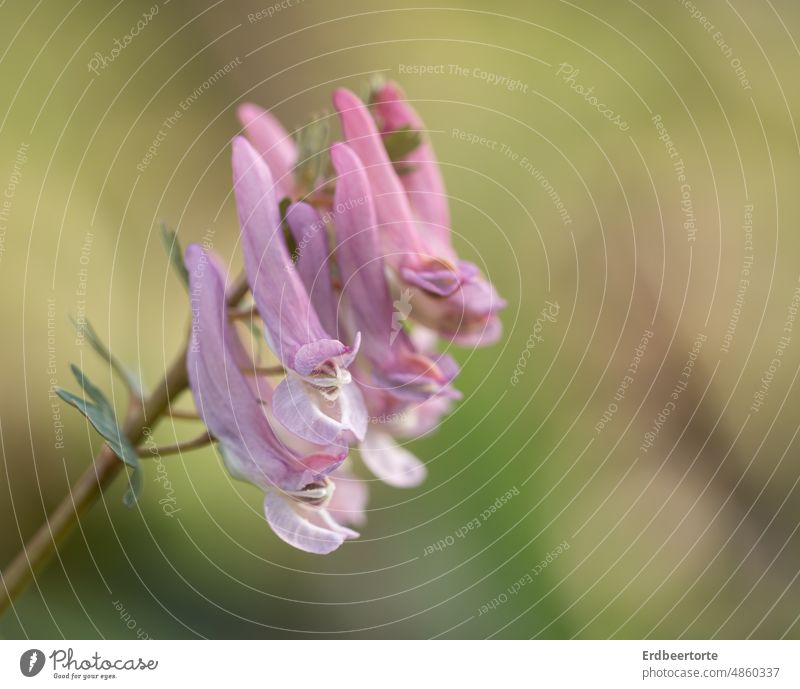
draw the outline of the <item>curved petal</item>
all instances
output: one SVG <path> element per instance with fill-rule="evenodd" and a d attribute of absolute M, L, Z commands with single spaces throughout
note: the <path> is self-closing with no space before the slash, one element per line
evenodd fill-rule
<path fill-rule="evenodd" d="M 376 431 L 370 430 L 359 448 L 363 462 L 377 478 L 394 487 L 413 487 L 420 484 L 425 479 L 427 472 L 425 465 L 409 451 L 397 445 L 394 439 L 387 434 Z"/>
<path fill-rule="evenodd" d="M 308 520 L 322 528 L 326 528 L 341 535 L 346 539 L 354 539 L 359 537 L 359 533 L 337 522 L 326 507 L 314 509 L 313 511 L 309 510 Z"/>
<path fill-rule="evenodd" d="M 351 384 L 343 386 L 335 400 L 328 400 L 319 388 L 310 384 L 295 374 L 289 373 L 276 389 L 273 398 L 273 411 L 276 419 L 290 431 L 301 438 L 318 445 L 334 445 L 339 447 L 347 444 L 347 432 L 351 433 L 358 438 L 364 438 L 366 422 L 366 412 L 361 394 L 357 387 Z"/>
<path fill-rule="evenodd" d="M 255 388 L 241 369 L 248 358 L 235 330 L 228 320 L 223 277 L 216 261 L 197 245 L 190 245 L 186 250 L 185 261 L 189 274 L 192 303 L 192 337 L 187 355 L 187 369 L 195 404 L 206 426 L 236 460 L 241 477 L 261 485 L 293 485 L 288 457 L 272 432 L 256 395 Z"/>
<path fill-rule="evenodd" d="M 423 237 L 436 240 L 436 249 L 432 251 L 453 258 L 453 254 L 450 241 L 450 217 L 448 199 L 440 170 L 433 149 L 426 136 L 422 134 L 423 142 L 401 160 L 409 170 L 400 176 L 400 181 L 406 192 L 412 209 L 418 220 L 424 224 Z M 386 82 L 376 93 L 373 100 L 376 113 L 383 126 L 381 131 L 385 134 L 405 127 L 424 132 L 425 126 L 415 109 L 409 105 L 400 87 L 392 82 Z"/>
<path fill-rule="evenodd" d="M 495 343 L 500 339 L 503 329 L 502 323 L 497 315 L 491 315 L 482 323 L 478 326 L 466 331 L 455 332 L 449 335 L 451 342 L 459 346 L 468 347 L 488 346 Z M 448 337 L 448 333 L 444 333 L 444 337 Z"/>
<path fill-rule="evenodd" d="M 375 207 L 387 255 L 396 256 L 396 260 L 411 261 L 428 254 L 420 239 L 405 191 L 386 152 L 381 136 L 371 115 L 359 98 L 345 88 L 334 91 L 333 103 L 340 116 L 343 131 L 348 144 L 364 165 L 375 200 Z"/>
<path fill-rule="evenodd" d="M 393 341 L 393 306 L 377 234 L 375 210 L 366 174 L 358 158 L 348 145 L 339 143 L 331 146 L 331 159 L 337 175 L 334 203 L 337 246 L 336 255 L 342 278 L 342 293 L 357 327 L 365 333 L 365 353 L 373 360 L 385 359 L 389 346 Z"/>
<path fill-rule="evenodd" d="M 326 339 L 320 339 L 301 346 L 297 351 L 294 360 L 294 370 L 302 376 L 310 376 L 328 361 L 334 361 L 342 368 L 347 368 L 357 353 L 360 343 L 360 338 L 358 334 L 353 347 L 346 346 L 338 340 Z"/>
<path fill-rule="evenodd" d="M 273 393 L 266 380 L 257 380 L 244 372 L 253 365 L 228 317 L 222 273 L 215 259 L 196 244 L 186 249 L 186 265 L 189 272 L 192 307 L 192 337 L 187 355 L 187 370 L 196 407 L 209 430 L 220 442 L 223 459 L 228 470 L 236 478 L 246 480 L 265 489 L 276 486 L 289 490 L 296 490 L 336 469 L 347 453 L 316 450 L 305 456 L 290 449 L 275 435 L 268 419 L 263 392 Z"/>
<path fill-rule="evenodd" d="M 368 420 L 368 414 L 365 402 L 360 389 L 355 383 L 351 383 L 342 387 L 338 396 L 337 401 L 340 407 L 340 415 L 343 426 L 351 432 L 355 437 L 359 441 L 363 440 L 367 432 Z"/>
<path fill-rule="evenodd" d="M 320 320 L 325 330 L 332 334 L 337 332 L 336 302 L 333 290 L 330 268 L 330 250 L 328 244 L 328 233 L 324 220 L 312 206 L 302 201 L 289 206 L 286 213 L 286 221 L 292 233 L 297 247 L 294 257 L 297 270 Z"/>
<path fill-rule="evenodd" d="M 430 265 L 429 261 L 427 265 L 413 267 L 405 266 L 401 268 L 400 275 L 407 284 L 412 285 L 439 297 L 447 297 L 454 293 L 461 284 L 461 278 L 455 269 L 442 265 Z"/>
<path fill-rule="evenodd" d="M 418 287 L 416 283 L 411 289 L 415 307 L 410 316 L 417 322 L 436 331 L 440 336 L 458 345 L 484 346 L 495 342 L 502 334 L 502 325 L 496 313 L 507 305 L 497 293 L 493 285 L 481 275 L 473 265 L 462 261 L 458 267 L 468 276 L 453 293 L 445 298 Z"/>
<path fill-rule="evenodd" d="M 233 161 L 235 192 L 242 233 L 245 268 L 256 305 L 267 330 L 269 342 L 275 353 L 287 368 L 296 370 L 295 356 L 302 347 L 318 341 L 332 341 L 321 325 L 315 310 L 311 306 L 308 294 L 291 260 L 282 235 L 282 229 L 270 173 L 266 164 L 249 143 L 240 136 L 233 141 Z"/>
<path fill-rule="evenodd" d="M 417 438 L 430 433 L 438 427 L 445 415 L 450 413 L 452 406 L 452 398 L 446 395 L 438 395 L 429 399 L 408 411 L 395 426 L 392 431 L 396 437 Z"/>
<path fill-rule="evenodd" d="M 277 536 L 290 545 L 307 552 L 317 554 L 327 554 L 335 550 L 344 542 L 346 535 L 312 523 L 307 516 L 314 508 L 308 508 L 292 502 L 289 498 L 269 491 L 264 498 L 264 510 L 267 521 Z"/>
<path fill-rule="evenodd" d="M 366 482 L 360 479 L 345 469 L 339 468 L 332 477 L 335 487 L 332 497 L 326 506 L 327 511 L 337 522 L 359 526 L 363 525 L 366 521 L 365 513 L 368 497 L 368 490 Z"/>
<path fill-rule="evenodd" d="M 264 159 L 282 195 L 289 196 L 293 193 L 294 189 L 293 169 L 297 161 L 297 149 L 293 140 L 280 123 L 271 113 L 256 105 L 248 103 L 243 103 L 237 109 L 237 115 L 245 131 L 247 137 L 258 152 Z"/>

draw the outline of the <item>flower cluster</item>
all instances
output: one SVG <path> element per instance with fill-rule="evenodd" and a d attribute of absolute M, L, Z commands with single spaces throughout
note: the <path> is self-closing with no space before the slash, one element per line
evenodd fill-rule
<path fill-rule="evenodd" d="M 217 441 L 230 474 L 263 488 L 266 519 L 277 535 L 289 544 L 312 553 L 328 553 L 358 534 L 349 527 L 363 523 L 367 489 L 343 463 L 355 445 L 365 466 L 381 480 L 398 487 L 418 485 L 426 476 L 425 465 L 401 445 L 403 441 L 430 432 L 460 396 L 451 383 L 459 370 L 453 358 L 437 350 L 437 339 L 460 345 L 485 345 L 497 340 L 502 329 L 496 312 L 505 305 L 475 264 L 459 259 L 450 241 L 450 218 L 443 182 L 430 144 L 421 137 L 422 122 L 394 84 L 385 84 L 374 91 L 369 108 L 350 91 L 337 90 L 332 99 L 340 119 L 343 138 L 323 153 L 329 165 L 308 189 L 298 173 L 302 165 L 297 145 L 270 113 L 250 104 L 238 110 L 246 136 L 233 140 L 233 176 L 246 275 L 266 342 L 280 366 L 266 368 L 246 345 L 227 307 L 225 278 L 218 259 L 197 244 L 184 252 L 193 302 L 193 340 L 187 359 L 191 388 L 199 414 Z M 390 156 L 387 143 L 397 133 L 415 132 L 414 145 L 397 160 Z M 273 386 L 276 367 L 283 379 Z"/>

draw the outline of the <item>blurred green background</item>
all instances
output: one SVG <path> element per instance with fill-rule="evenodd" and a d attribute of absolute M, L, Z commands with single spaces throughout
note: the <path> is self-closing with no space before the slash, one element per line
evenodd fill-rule
<path fill-rule="evenodd" d="M 155 464 L 145 466 L 145 492 L 137 510 L 124 508 L 119 478 L 0 622 L 3 637 L 344 637 L 797 637 L 800 633 L 797 373 L 800 365 L 800 333 L 785 329 L 800 271 L 797 194 L 800 8 L 794 1 L 474 2 L 401 3 L 368 1 L 240 2 L 10 2 L 0 5 L 0 133 L 0 209 L 3 345 L 1 416 L 0 566 L 8 563 L 87 465 L 100 443 L 77 413 L 49 397 L 53 383 L 75 389 L 67 364 L 77 362 L 122 406 L 120 385 L 76 337 L 67 317 L 84 313 L 116 353 L 153 386 L 180 345 L 188 321 L 187 296 L 168 265 L 157 230 L 161 218 L 176 228 L 184 245 L 212 231 L 215 250 L 239 267 L 238 230 L 230 191 L 229 140 L 239 131 L 233 108 L 247 99 L 273 110 L 292 131 L 326 106 L 335 86 L 362 89 L 375 71 L 399 81 L 426 121 L 452 197 L 455 241 L 464 258 L 479 263 L 508 301 L 500 344 L 459 354 L 464 399 L 436 434 L 412 444 L 430 468 L 426 484 L 406 492 L 371 482 L 369 521 L 360 538 L 323 559 L 281 544 L 264 522 L 259 490 L 230 480 L 211 449 L 163 460 L 170 492 Z M 698 334 L 706 337 L 686 386 L 646 453 L 640 448 L 679 380 Z M 647 351 L 604 428 L 597 430 L 645 335 Z M 760 410 L 750 408 L 783 336 L 789 338 Z M 509 490 L 518 494 L 463 539 L 455 534 Z M 190 96 L 193 102 L 163 137 L 152 160 L 141 164 L 166 119 Z M 165 444 L 194 434 L 191 424 L 162 422 L 155 436 Z M 547 300 L 559 303 L 558 316 L 529 340 Z M 118 54 L 111 52 L 146 12 L 153 16 Z M 658 115 L 678 154 L 672 158 L 653 119 Z M 530 357 L 515 386 L 511 378 L 527 345 Z M 170 495 L 179 511 L 169 518 L 161 507 Z M 107 62 L 94 73 L 87 67 L 98 52 Z M 741 288 L 742 269 L 753 256 L 748 285 Z M 673 165 L 681 158 L 686 168 L 682 183 Z M 424 555 L 439 540 L 451 544 Z"/>

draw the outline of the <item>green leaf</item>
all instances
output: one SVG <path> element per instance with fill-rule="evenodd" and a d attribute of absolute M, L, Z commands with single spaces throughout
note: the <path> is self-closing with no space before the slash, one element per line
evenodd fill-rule
<path fill-rule="evenodd" d="M 396 163 L 393 165 L 394 169 L 398 176 L 402 176 L 410 174 L 417 170 L 417 166 L 402 162 L 400 163 Z"/>
<path fill-rule="evenodd" d="M 108 349 L 103 343 L 96 331 L 88 320 L 84 320 L 83 324 L 78 323 L 70 314 L 69 318 L 78 333 L 83 335 L 95 352 L 105 361 L 110 365 L 113 370 L 123 381 L 126 385 L 139 399 L 143 399 L 144 393 L 141 383 L 134 373 L 126 368 Z"/>
<path fill-rule="evenodd" d="M 368 77 L 366 85 L 366 98 L 361 99 L 370 106 L 374 104 L 377 94 L 386 82 L 386 78 L 384 74 L 377 71 Z"/>
<path fill-rule="evenodd" d="M 130 478 L 130 488 L 124 497 L 124 502 L 129 508 L 135 504 L 141 491 L 141 479 L 138 454 L 136 450 L 118 426 L 115 413 L 111 405 L 100 389 L 90 382 L 80 368 L 73 364 L 70 369 L 84 392 L 84 396 L 79 396 L 61 388 L 55 388 L 55 392 L 66 402 L 79 410 L 88 420 L 95 429 L 106 441 L 109 446 L 114 452 L 132 471 Z"/>
<path fill-rule="evenodd" d="M 326 157 L 322 154 L 327 151 L 329 144 L 330 130 L 328 113 L 324 112 L 314 117 L 313 121 L 298 131 L 296 137 L 298 152 L 298 163 L 295 168 L 295 175 L 305 190 L 312 190 L 323 171 Z"/>
<path fill-rule="evenodd" d="M 405 126 L 388 133 L 383 139 L 384 146 L 390 159 L 394 163 L 398 163 L 422 144 L 422 137 L 420 133 L 408 126 Z"/>
<path fill-rule="evenodd" d="M 181 281 L 188 290 L 189 284 L 189 276 L 183 260 L 183 251 L 175 231 L 169 228 L 163 221 L 160 226 L 162 240 L 171 263 Z"/>

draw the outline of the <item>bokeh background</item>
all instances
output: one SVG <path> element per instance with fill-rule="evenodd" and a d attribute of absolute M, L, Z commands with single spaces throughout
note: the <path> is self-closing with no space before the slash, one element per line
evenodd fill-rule
<path fill-rule="evenodd" d="M 457 2 L 291 1 L 9 2 L 0 3 L 0 188 L 0 275 L 2 279 L 0 565 L 5 565 L 61 499 L 101 444 L 78 414 L 50 396 L 52 384 L 75 388 L 67 365 L 76 361 L 123 408 L 120 386 L 86 345 L 78 344 L 68 316 L 85 314 L 116 354 L 153 386 L 179 347 L 189 319 L 185 291 L 170 269 L 157 231 L 160 219 L 175 227 L 184 245 L 212 232 L 215 249 L 239 266 L 238 231 L 230 189 L 229 141 L 239 131 L 233 108 L 244 99 L 270 108 L 293 131 L 328 106 L 332 87 L 363 89 L 375 72 L 399 81 L 425 119 L 451 194 L 455 242 L 464 257 L 480 264 L 508 302 L 500 344 L 459 354 L 464 400 L 436 433 L 412 445 L 429 466 L 425 485 L 405 492 L 372 482 L 369 519 L 361 538 L 327 557 L 310 556 L 283 545 L 264 524 L 259 490 L 230 480 L 210 448 L 145 466 L 145 491 L 137 509 L 122 506 L 123 480 L 116 481 L 0 623 L 4 638 L 387 637 L 796 637 L 800 635 L 798 418 L 800 323 L 792 322 L 800 271 L 798 225 L 800 9 L 794 0 Z M 668 401 L 700 335 L 705 339 L 677 402 L 646 451 L 641 448 Z M 160 141 L 155 157 L 137 170 L 166 119 L 190 96 L 193 102 Z M 455 534 L 509 490 L 513 498 L 463 539 Z M 159 443 L 193 435 L 193 427 L 177 420 L 157 427 Z M 113 48 L 148 11 L 153 19 L 111 60 Z M 644 336 L 648 346 L 620 400 L 614 400 Z M 774 358 L 781 360 L 757 412 L 750 409 Z M 595 109 L 592 94 L 620 117 L 615 123 Z M 548 302 L 559 305 L 553 322 L 540 320 Z M 108 60 L 95 74 L 87 67 L 97 52 Z M 171 497 L 178 512 L 167 516 L 162 501 Z M 675 161 L 684 163 L 685 182 L 676 177 Z M 225 76 L 202 85 L 227 64 Z M 678 153 L 671 159 L 664 130 Z"/>

